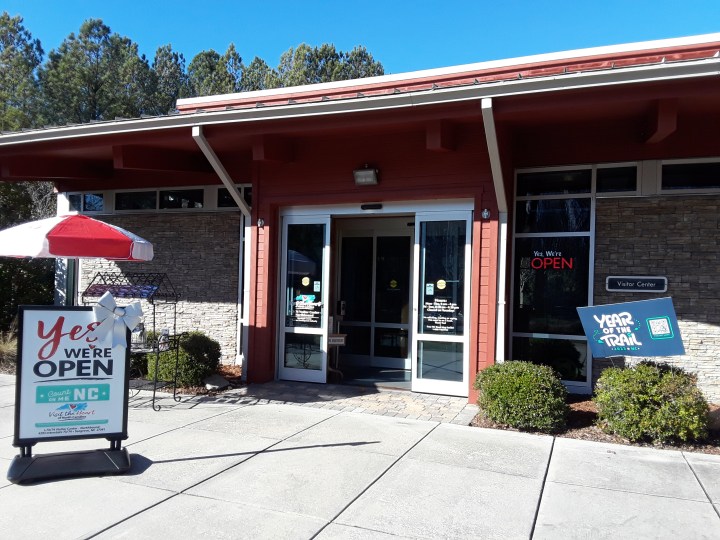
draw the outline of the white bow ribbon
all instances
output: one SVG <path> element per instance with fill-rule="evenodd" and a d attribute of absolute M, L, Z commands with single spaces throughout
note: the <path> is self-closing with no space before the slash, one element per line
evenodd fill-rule
<path fill-rule="evenodd" d="M 112 348 L 122 347 L 123 348 L 127 347 L 126 327 L 132 331 L 142 320 L 142 311 L 140 302 L 135 302 L 125 307 L 118 307 L 114 298 L 110 292 L 106 291 L 104 295 L 99 299 L 97 306 L 93 306 L 95 321 L 101 323 L 94 329 L 99 338 L 103 338 L 111 330 L 113 334 L 112 343 Z"/>

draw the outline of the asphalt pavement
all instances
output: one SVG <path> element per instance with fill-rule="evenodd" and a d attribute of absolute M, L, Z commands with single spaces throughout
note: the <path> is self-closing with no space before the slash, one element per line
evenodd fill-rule
<path fill-rule="evenodd" d="M 53 480 L 18 486 L 0 476 L 0 535 L 3 539 L 126 538 L 332 539 L 453 538 L 551 539 L 614 538 L 720 539 L 720 456 L 607 444 L 548 436 L 468 427 L 460 409 L 444 416 L 441 404 L 436 421 L 392 413 L 380 414 L 342 403 L 348 396 L 319 402 L 292 402 L 268 398 L 272 385 L 251 385 L 239 398 L 184 398 L 179 404 L 163 394 L 159 399 L 160 411 L 153 410 L 147 392 L 134 396 L 129 409 L 128 439 L 125 443 L 133 466 L 126 474 Z M 12 446 L 15 377 L 0 374 L 0 465 L 7 469 L 18 450 Z M 105 440 L 93 440 L 38 443 L 32 451 L 42 454 L 108 447 Z"/>

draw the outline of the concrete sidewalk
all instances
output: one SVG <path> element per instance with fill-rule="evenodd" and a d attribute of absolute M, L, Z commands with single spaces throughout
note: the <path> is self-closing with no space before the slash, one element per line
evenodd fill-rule
<path fill-rule="evenodd" d="M 389 538 L 720 538 L 720 457 L 613 445 L 519 433 L 480 429 L 444 422 L 397 417 L 328 407 L 329 400 L 315 405 L 278 403 L 252 395 L 266 390 L 258 384 L 236 400 L 189 398 L 173 406 L 172 399 L 161 398 L 159 413 L 152 410 L 145 395 L 137 396 L 130 408 L 128 448 L 134 465 L 127 475 L 62 480 L 23 486 L 13 485 L 0 476 L 0 529 L 2 538 L 271 538 L 326 539 Z M 17 450 L 11 446 L 13 431 L 14 377 L 0 376 L 0 466 L 5 474 Z M 104 440 L 39 443 L 33 451 L 38 454 L 107 446 Z"/>

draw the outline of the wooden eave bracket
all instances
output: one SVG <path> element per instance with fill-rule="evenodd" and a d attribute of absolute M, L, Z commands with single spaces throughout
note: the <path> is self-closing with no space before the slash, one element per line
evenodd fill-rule
<path fill-rule="evenodd" d="M 649 122 L 648 135 L 645 140 L 645 144 L 654 144 L 662 141 L 672 134 L 677 130 L 678 110 L 678 103 L 677 99 L 663 99 L 656 101 Z"/>
<path fill-rule="evenodd" d="M 253 161 L 286 163 L 293 161 L 293 150 L 291 142 L 288 138 L 269 135 L 261 135 L 253 140 L 252 151 Z"/>
<path fill-rule="evenodd" d="M 426 149 L 430 151 L 437 151 L 446 152 L 455 150 L 455 131 L 452 125 L 446 120 L 429 121 L 426 125 Z"/>

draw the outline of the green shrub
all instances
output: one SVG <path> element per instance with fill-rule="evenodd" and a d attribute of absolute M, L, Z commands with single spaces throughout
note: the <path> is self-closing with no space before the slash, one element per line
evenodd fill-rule
<path fill-rule="evenodd" d="M 145 376 L 147 372 L 149 354 L 130 354 L 130 378 L 140 378 Z"/>
<path fill-rule="evenodd" d="M 696 384 L 696 378 L 680 369 L 663 364 L 642 362 L 631 369 L 607 368 L 597 381 L 595 400 L 598 411 L 598 425 L 603 431 L 621 436 L 632 441 L 649 440 L 654 442 L 687 441 L 702 439 L 707 436 L 709 406 Z"/>
<path fill-rule="evenodd" d="M 218 342 L 208 337 L 201 332 L 192 332 L 181 336 L 178 354 L 178 367 L 177 382 L 178 386 L 196 386 L 201 385 L 203 380 L 217 371 L 220 360 L 220 346 Z M 158 363 L 158 380 L 169 381 L 174 380 L 176 354 L 174 350 L 160 352 Z M 147 354 L 147 370 L 149 379 L 153 379 L 155 375 L 155 353 Z"/>
<path fill-rule="evenodd" d="M 479 391 L 478 400 L 482 413 L 495 422 L 520 429 L 554 432 L 565 428 L 568 411 L 566 400 L 567 391 L 554 371 L 548 366 L 519 361 L 508 361 L 487 368 L 479 373 L 475 382 L 475 388 Z"/>

